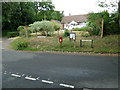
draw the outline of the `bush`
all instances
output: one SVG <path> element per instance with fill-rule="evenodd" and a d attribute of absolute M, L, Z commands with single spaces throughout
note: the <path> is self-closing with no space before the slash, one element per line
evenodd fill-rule
<path fill-rule="evenodd" d="M 88 27 L 88 30 L 87 30 L 90 34 L 91 35 L 100 35 L 100 30 L 97 28 Z"/>
<path fill-rule="evenodd" d="M 16 29 L 19 31 L 25 28 L 23 27 L 25 26 L 20 26 Z"/>
<path fill-rule="evenodd" d="M 7 36 L 8 38 L 13 37 L 19 36 L 19 32 L 7 32 Z"/>
<path fill-rule="evenodd" d="M 27 39 L 23 38 L 19 38 L 15 40 L 11 43 L 11 44 L 13 48 L 13 49 L 18 50 L 22 50 L 28 47 L 29 43 Z"/>
<path fill-rule="evenodd" d="M 28 30 L 23 29 L 19 31 L 19 35 L 22 37 L 26 37 L 26 30 L 29 37 L 31 32 L 32 31 Z"/>
<path fill-rule="evenodd" d="M 48 33 L 51 32 L 55 31 L 55 29 L 53 23 L 49 21 L 44 20 L 44 21 L 39 22 L 41 21 L 35 22 L 34 23 L 29 25 L 30 26 L 30 30 L 33 31 L 38 32 L 39 31 L 43 32 L 42 31 L 46 32 L 46 36 L 48 36 Z M 58 29 L 58 27 L 55 28 Z"/>
<path fill-rule="evenodd" d="M 86 37 L 90 36 L 89 32 L 83 32 L 85 31 L 81 32 L 80 36 L 85 37 Z"/>
<path fill-rule="evenodd" d="M 70 33 L 67 29 L 64 33 L 64 37 L 66 37 L 70 35 Z"/>
<path fill-rule="evenodd" d="M 84 27 L 80 28 L 74 28 L 73 31 L 87 31 L 88 28 L 87 27 Z"/>

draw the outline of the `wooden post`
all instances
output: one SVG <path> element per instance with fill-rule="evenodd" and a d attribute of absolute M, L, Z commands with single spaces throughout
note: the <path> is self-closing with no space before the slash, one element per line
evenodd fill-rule
<path fill-rule="evenodd" d="M 93 48 L 93 39 L 91 42 L 91 48 Z"/>
<path fill-rule="evenodd" d="M 70 45 L 72 48 L 72 40 L 70 38 Z"/>
<path fill-rule="evenodd" d="M 82 40 L 80 40 L 80 47 L 82 47 Z"/>
<path fill-rule="evenodd" d="M 62 43 L 60 43 L 60 48 L 62 48 Z"/>
<path fill-rule="evenodd" d="M 26 38 L 28 38 L 28 31 L 26 31 Z"/>
<path fill-rule="evenodd" d="M 74 40 L 74 48 L 76 48 L 76 40 Z"/>
<path fill-rule="evenodd" d="M 102 23 L 101 34 L 101 38 L 103 38 L 103 36 L 104 28 L 103 30 L 104 24 L 104 19 L 102 19 Z"/>

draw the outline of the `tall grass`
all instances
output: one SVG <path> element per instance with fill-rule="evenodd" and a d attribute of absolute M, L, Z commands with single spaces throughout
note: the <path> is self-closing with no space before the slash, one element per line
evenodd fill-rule
<path fill-rule="evenodd" d="M 33 38 L 29 38 L 29 40 L 23 42 L 27 42 L 28 44 L 26 48 L 21 48 L 25 50 L 40 51 L 62 51 L 77 52 L 92 52 L 99 53 L 97 52 L 102 53 L 119 53 L 120 51 L 118 45 L 118 38 L 120 35 L 109 35 L 111 36 L 107 36 L 103 38 L 100 38 L 100 36 L 96 36 L 84 37 L 78 37 L 77 35 L 76 44 L 76 48 L 74 48 L 74 43 L 72 40 L 70 43 L 69 37 L 63 37 L 63 41 L 62 46 L 61 48 L 58 37 L 56 36 L 45 38 L 39 38 L 35 37 Z M 83 46 L 81 48 L 80 46 L 80 40 L 82 40 L 83 39 L 90 40 L 94 40 L 93 46 L 95 47 L 91 48 L 90 44 L 92 43 L 89 42 L 83 42 Z M 17 39 L 17 40 L 13 42 L 13 46 L 15 49 L 16 45 L 18 45 L 19 43 L 20 41 L 21 42 L 22 39 Z M 17 42 L 19 42 L 18 43 L 18 44 L 15 44 L 15 42 Z M 18 47 L 17 49 L 19 49 Z"/>

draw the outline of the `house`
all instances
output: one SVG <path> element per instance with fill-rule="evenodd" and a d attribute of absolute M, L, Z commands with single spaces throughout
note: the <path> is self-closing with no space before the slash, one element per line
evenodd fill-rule
<path fill-rule="evenodd" d="M 87 14 L 83 14 L 85 15 L 71 15 L 63 17 L 61 22 L 63 26 L 63 29 L 65 30 L 68 29 L 66 30 L 71 30 L 75 28 L 79 28 L 84 27 L 86 26 L 87 18 Z"/>

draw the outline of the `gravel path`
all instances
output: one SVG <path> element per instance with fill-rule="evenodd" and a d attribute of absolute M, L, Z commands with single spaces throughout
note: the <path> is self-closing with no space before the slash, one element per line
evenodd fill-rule
<path fill-rule="evenodd" d="M 2 38 L 2 40 L 0 39 L 1 44 L 2 42 L 2 49 L 10 49 L 10 43 L 14 40 L 12 39 L 6 38 Z"/>

